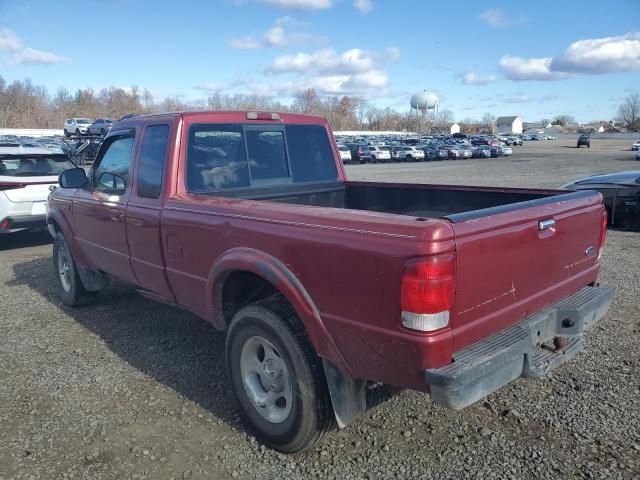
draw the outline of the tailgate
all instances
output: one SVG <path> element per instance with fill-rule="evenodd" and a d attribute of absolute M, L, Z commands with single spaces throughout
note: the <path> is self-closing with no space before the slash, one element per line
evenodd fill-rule
<path fill-rule="evenodd" d="M 594 191 L 581 191 L 445 217 L 452 222 L 456 244 L 456 292 L 451 321 L 454 337 L 454 352 L 507 327 L 596 281 L 599 266 L 598 257 L 603 208 L 601 195 Z"/>

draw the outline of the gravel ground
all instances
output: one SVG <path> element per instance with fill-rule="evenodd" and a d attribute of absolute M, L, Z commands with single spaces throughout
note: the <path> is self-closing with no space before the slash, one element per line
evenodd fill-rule
<path fill-rule="evenodd" d="M 517 381 L 458 414 L 434 406 L 427 395 L 378 387 L 369 391 L 370 409 L 355 425 L 335 433 L 315 449 L 289 457 L 264 448 L 243 429 L 224 374 L 223 335 L 190 314 L 143 299 L 127 286 L 112 286 L 90 307 L 74 310 L 61 307 L 53 288 L 50 241 L 46 234 L 0 237 L 0 282 L 3 287 L 0 333 L 0 480 L 14 479 L 225 478 L 295 479 L 318 478 L 475 478 L 640 478 L 640 341 L 640 233 L 610 232 L 600 281 L 617 286 L 616 298 L 609 315 L 589 332 L 586 352 L 544 379 Z M 348 169 L 351 179 L 552 187 L 586 174 L 637 168 L 621 142 L 599 141 L 590 149 L 570 149 L 558 142 L 531 142 L 507 159 L 395 165 L 352 166 Z"/>

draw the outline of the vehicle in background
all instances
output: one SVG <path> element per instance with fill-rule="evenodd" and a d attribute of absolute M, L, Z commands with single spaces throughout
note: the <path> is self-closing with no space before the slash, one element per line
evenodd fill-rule
<path fill-rule="evenodd" d="M 632 145 L 631 150 L 634 151 L 640 151 L 640 140 L 638 140 Z"/>
<path fill-rule="evenodd" d="M 582 146 L 587 146 L 589 149 L 591 145 L 590 139 L 590 136 L 587 134 L 582 134 L 578 137 L 577 144 L 577 148 L 579 148 Z"/>
<path fill-rule="evenodd" d="M 580 179 L 562 186 L 561 188 L 574 191 L 583 190 L 597 190 L 603 195 L 608 217 L 608 224 L 613 227 L 623 229 L 640 231 L 640 171 L 627 171 L 610 174 L 592 176 Z"/>
<path fill-rule="evenodd" d="M 426 158 L 423 150 L 415 146 L 408 145 L 401 147 L 404 149 L 401 155 L 401 160 L 409 162 L 418 161 L 422 161 Z"/>
<path fill-rule="evenodd" d="M 344 164 L 346 164 L 351 163 L 352 159 L 350 148 L 345 145 L 338 145 L 338 149 L 340 156 L 340 158 Z"/>
<path fill-rule="evenodd" d="M 65 136 L 69 136 L 73 134 L 78 135 L 84 135 L 88 134 L 89 127 L 92 123 L 91 119 L 83 118 L 70 118 L 65 120 L 63 130 Z"/>
<path fill-rule="evenodd" d="M 440 160 L 448 159 L 449 157 L 449 147 L 448 147 L 444 145 L 441 145 L 437 147 L 437 159 Z"/>
<path fill-rule="evenodd" d="M 451 159 L 458 159 L 462 157 L 462 153 L 460 149 L 455 146 L 453 146 L 449 148 L 448 154 L 448 158 Z"/>
<path fill-rule="evenodd" d="M 89 135 L 101 135 L 103 136 L 107 134 L 111 128 L 115 120 L 101 118 L 96 120 L 90 125 L 87 130 Z"/>
<path fill-rule="evenodd" d="M 349 146 L 353 163 L 358 163 L 362 164 L 371 162 L 371 158 L 369 146 L 365 145 L 357 144 L 349 144 Z"/>
<path fill-rule="evenodd" d="M 464 144 L 460 145 L 458 145 L 457 148 L 459 150 L 460 154 L 460 158 L 465 159 L 472 158 L 473 156 L 473 148 Z"/>
<path fill-rule="evenodd" d="M 375 145 L 370 145 L 369 148 L 372 163 L 373 162 L 387 162 L 391 160 L 391 156 L 390 154 L 389 147 L 385 146 Z"/>
<path fill-rule="evenodd" d="M 557 136 L 549 135 L 547 135 L 546 138 L 546 140 L 557 140 L 558 138 Z"/>
<path fill-rule="evenodd" d="M 640 161 L 640 152 L 639 150 L 636 154 L 635 159 L 638 161 Z"/>
<path fill-rule="evenodd" d="M 427 161 L 436 160 L 438 156 L 438 151 L 436 147 L 428 145 L 427 145 L 416 147 L 423 151 L 424 156 L 424 160 L 429 160 Z"/>
<path fill-rule="evenodd" d="M 76 166 L 60 151 L 56 152 L 48 149 L 21 146 L 5 147 L 0 147 L 0 234 L 12 233 L 22 230 L 41 230 L 46 228 L 46 201 L 52 187 L 58 186 L 58 174 Z"/>
<path fill-rule="evenodd" d="M 405 148 L 401 146 L 393 146 L 391 147 L 390 148 L 390 153 L 391 161 L 399 161 L 397 162 L 403 161 L 405 157 L 404 156 Z"/>
<path fill-rule="evenodd" d="M 200 316 L 225 333 L 225 357 L 230 389 L 236 398 L 240 415 L 260 440 L 281 451 L 294 453 L 315 444 L 337 424 L 343 428 L 365 411 L 368 381 L 431 393 L 434 403 L 459 411 L 518 378 L 543 376 L 584 350 L 583 333 L 606 313 L 613 299 L 613 288 L 598 285 L 600 259 L 606 236 L 606 216 L 600 193 L 550 190 L 347 181 L 326 119 L 283 112 L 181 112 L 144 116 L 118 123 L 108 134 L 90 171 L 75 167 L 60 174 L 60 186 L 49 195 L 48 228 L 54 238 L 53 265 L 61 302 L 69 307 L 87 304 L 112 277 L 133 285 L 146 297 L 181 307 Z M 209 378 L 195 378 L 188 381 L 208 384 Z"/>
<path fill-rule="evenodd" d="M 491 148 L 488 146 L 481 145 L 473 148 L 473 158 L 491 158 Z"/>
<path fill-rule="evenodd" d="M 507 146 L 504 146 L 500 147 L 502 151 L 502 155 L 507 156 L 512 155 L 513 153 L 513 151 L 511 147 Z"/>

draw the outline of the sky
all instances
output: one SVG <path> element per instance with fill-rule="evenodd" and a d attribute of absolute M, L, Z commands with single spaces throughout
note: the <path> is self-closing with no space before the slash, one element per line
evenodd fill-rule
<path fill-rule="evenodd" d="M 146 0 L 112 0 L 108 2 L 41 0 L 0 0 L 0 75 L 8 81 L 30 78 L 35 84 L 44 85 L 51 94 L 63 87 L 72 92 L 79 88 L 132 87 L 148 88 L 156 98 L 177 97 L 187 101 L 206 97 L 213 92 L 269 95 L 287 103 L 299 89 L 314 88 L 321 95 L 360 95 L 379 106 L 408 112 L 410 95 L 425 89 L 437 93 L 441 109 L 451 110 L 457 120 L 482 117 L 487 112 L 497 115 L 518 115 L 527 122 L 562 114 L 572 115 L 581 122 L 612 119 L 621 100 L 632 92 L 640 92 L 640 0 L 516 1 L 349 0 L 191 0 L 176 1 Z"/>

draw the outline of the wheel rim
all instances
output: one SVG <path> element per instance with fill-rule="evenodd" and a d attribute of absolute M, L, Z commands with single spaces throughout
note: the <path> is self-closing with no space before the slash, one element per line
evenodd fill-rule
<path fill-rule="evenodd" d="M 71 288 L 70 271 L 70 259 L 65 247 L 61 245 L 58 250 L 58 256 L 57 260 L 58 266 L 58 272 L 60 280 L 61 285 L 65 292 L 69 292 Z"/>
<path fill-rule="evenodd" d="M 262 336 L 253 336 L 244 343 L 240 356 L 240 371 L 245 391 L 253 407 L 263 418 L 272 423 L 282 423 L 288 418 L 292 410 L 293 392 L 290 374 L 284 360 L 271 342 Z"/>

